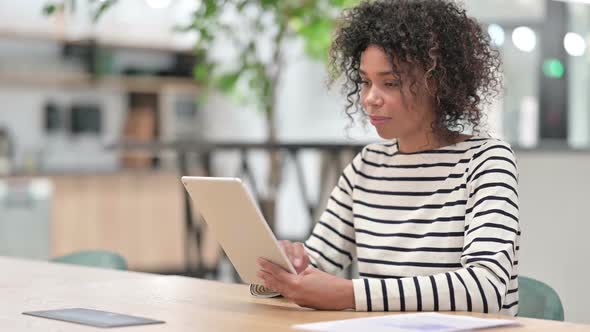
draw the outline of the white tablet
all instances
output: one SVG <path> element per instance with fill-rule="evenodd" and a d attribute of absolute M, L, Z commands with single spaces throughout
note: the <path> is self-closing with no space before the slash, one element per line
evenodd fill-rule
<path fill-rule="evenodd" d="M 212 233 L 222 247 L 231 262 L 244 282 L 254 284 L 263 284 L 262 280 L 257 277 L 256 273 L 259 269 L 256 260 L 259 256 L 265 258 L 280 266 L 287 271 L 296 274 L 295 270 L 283 251 L 252 197 L 240 179 L 236 178 L 206 177 L 193 177 L 183 176 L 182 181 L 192 200 L 195 207 L 205 220 Z"/>

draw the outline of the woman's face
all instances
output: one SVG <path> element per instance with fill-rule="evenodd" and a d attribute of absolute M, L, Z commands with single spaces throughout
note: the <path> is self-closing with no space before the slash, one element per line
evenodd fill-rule
<path fill-rule="evenodd" d="M 380 47 L 371 45 L 362 53 L 360 66 L 361 88 L 360 95 L 363 108 L 370 119 L 371 124 L 375 127 L 380 137 L 385 139 L 404 138 L 431 130 L 431 125 L 435 119 L 433 104 L 433 99 L 420 79 L 416 80 L 416 84 L 413 88 L 415 95 L 410 90 L 412 79 L 424 77 L 423 71 L 406 63 L 396 63 L 396 72 L 395 72 L 388 56 Z"/>

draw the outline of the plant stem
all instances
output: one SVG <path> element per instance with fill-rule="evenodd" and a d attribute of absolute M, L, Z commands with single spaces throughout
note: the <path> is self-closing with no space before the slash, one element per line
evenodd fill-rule
<path fill-rule="evenodd" d="M 282 46 L 287 30 L 286 24 L 280 24 L 278 32 L 274 39 L 274 43 L 275 47 L 272 59 L 272 65 L 273 71 L 270 76 L 270 94 L 265 103 L 265 112 L 267 119 L 268 143 L 273 144 L 277 143 L 278 138 L 277 133 L 276 123 L 278 99 L 278 85 L 281 78 L 282 68 L 284 64 L 282 55 Z M 270 150 L 270 156 L 269 193 L 269 200 L 272 206 L 269 209 L 268 214 L 274 214 L 274 206 L 276 203 L 276 198 L 280 182 L 281 170 L 281 157 L 278 150 Z M 272 228 L 274 225 L 274 215 L 266 215 L 267 219 Z"/>

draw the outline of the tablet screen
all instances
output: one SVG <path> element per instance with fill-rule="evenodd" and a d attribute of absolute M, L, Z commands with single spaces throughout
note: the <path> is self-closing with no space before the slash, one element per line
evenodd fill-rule
<path fill-rule="evenodd" d="M 111 312 L 81 308 L 69 308 L 67 309 L 62 309 L 43 311 L 23 312 L 24 315 L 34 316 L 51 319 L 86 325 L 97 327 L 116 327 L 133 326 L 151 324 L 159 324 L 165 322 L 141 317 L 133 316 Z"/>

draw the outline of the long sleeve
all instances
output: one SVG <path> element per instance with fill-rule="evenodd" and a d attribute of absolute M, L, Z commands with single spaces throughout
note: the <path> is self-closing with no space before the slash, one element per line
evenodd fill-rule
<path fill-rule="evenodd" d="M 460 260 L 461 267 L 455 270 L 431 275 L 385 279 L 353 279 L 356 311 L 455 311 L 504 312 L 514 315 L 518 309 L 516 272 L 518 245 L 520 234 L 517 183 L 518 172 L 513 152 L 506 143 L 494 140 L 483 145 L 472 157 L 465 173 L 467 191 L 468 195 L 465 214 L 464 244 Z M 516 300 L 507 298 L 512 294 L 516 296 Z"/>
<path fill-rule="evenodd" d="M 348 166 L 343 171 L 336 185 L 332 191 L 325 210 L 314 228 L 310 237 L 305 243 L 305 247 L 310 259 L 312 265 L 328 273 L 334 274 L 344 269 L 351 264 L 354 250 L 356 245 L 355 236 L 355 231 L 353 223 L 353 203 L 352 194 L 354 186 L 355 173 L 352 164 L 357 164 L 361 161 L 359 153 Z"/>

